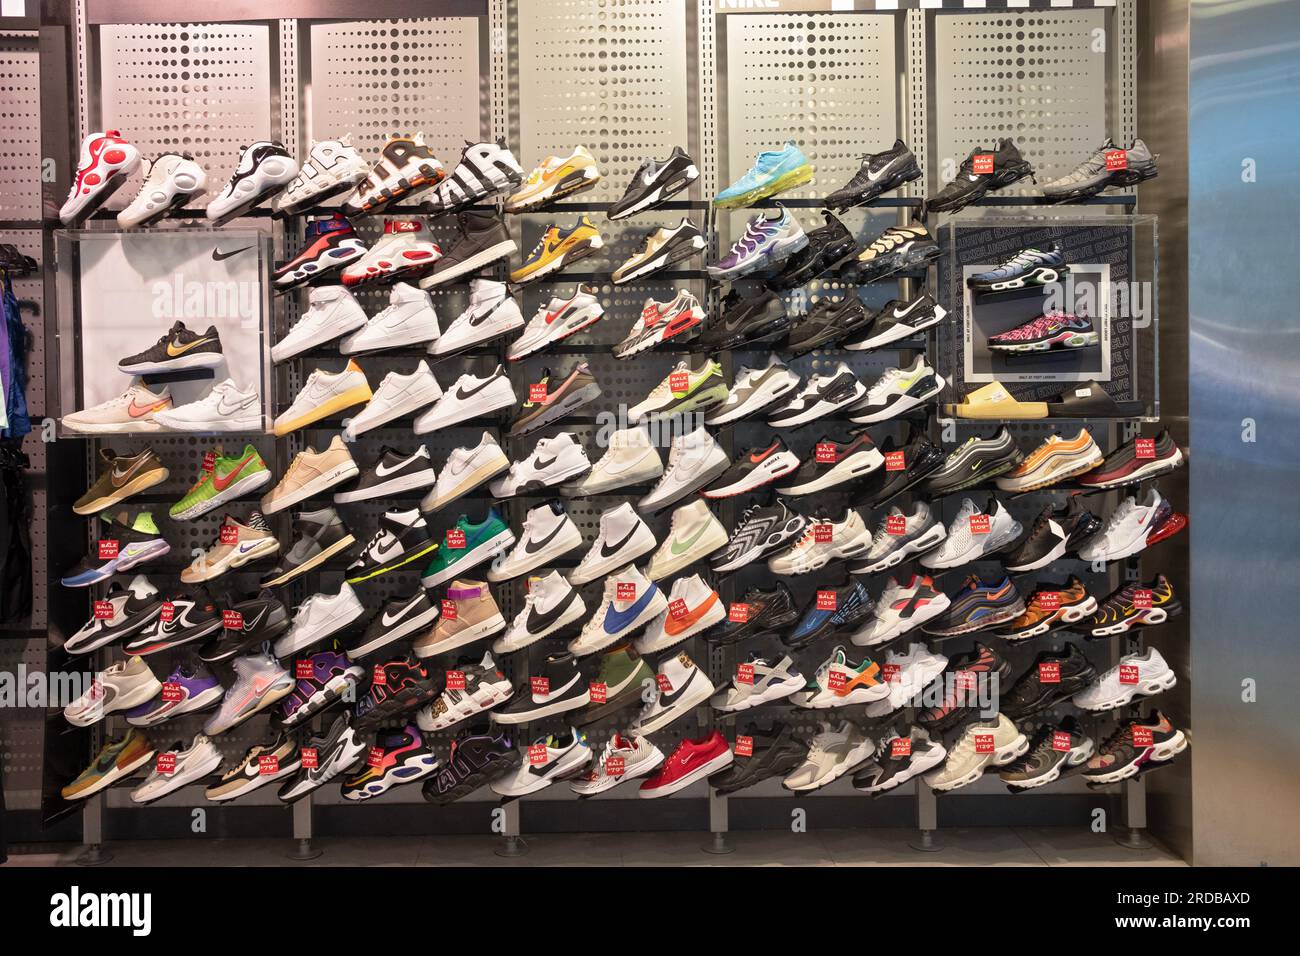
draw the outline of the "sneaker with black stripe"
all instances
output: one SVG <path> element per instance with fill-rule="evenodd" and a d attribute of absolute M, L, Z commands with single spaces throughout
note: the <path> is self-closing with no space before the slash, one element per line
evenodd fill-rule
<path fill-rule="evenodd" d="M 424 208 L 431 217 L 453 213 L 499 193 L 508 192 L 522 183 L 524 173 L 513 154 L 501 138 L 493 142 L 466 143 L 459 162 L 449 177 L 443 180 L 424 202 Z"/>

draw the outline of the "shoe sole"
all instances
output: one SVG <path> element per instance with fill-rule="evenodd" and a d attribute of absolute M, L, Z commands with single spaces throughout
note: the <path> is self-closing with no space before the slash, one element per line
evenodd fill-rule
<path fill-rule="evenodd" d="M 136 477 L 109 495 L 94 499 L 84 505 L 75 505 L 72 510 L 79 515 L 94 515 L 132 496 L 167 480 L 170 474 L 166 467 L 160 467 L 149 471 Z"/>
<path fill-rule="evenodd" d="M 337 541 L 327 547 L 303 564 L 269 581 L 264 581 L 260 587 L 272 588 L 281 586 L 322 565 L 336 555 L 347 550 L 355 543 L 356 539 L 350 532 Z"/>
<path fill-rule="evenodd" d="M 273 434 L 277 437 L 282 437 L 316 422 L 330 417 L 350 407 L 369 402 L 373 395 L 368 385 L 354 387 L 324 403 L 308 413 L 282 423 L 277 420 L 273 428 Z"/>
<path fill-rule="evenodd" d="M 806 163 L 764 185 L 737 196 L 722 200 L 713 199 L 714 208 L 725 209 L 744 208 L 777 194 L 810 182 L 814 174 L 814 167 L 810 164 Z"/>
<path fill-rule="evenodd" d="M 174 372 L 205 368 L 214 368 L 225 362 L 225 356 L 221 353 L 206 352 L 180 356 L 161 362 L 145 362 L 128 365 L 118 364 L 119 371 L 132 375 L 166 374 Z"/>
<path fill-rule="evenodd" d="M 484 562 L 489 561 L 514 545 L 517 539 L 512 530 L 507 527 L 473 548 L 467 550 L 457 557 L 454 562 L 443 569 L 432 574 L 422 576 L 421 581 L 424 588 L 433 588 Z"/>
<path fill-rule="evenodd" d="M 513 239 L 508 239 L 479 252 L 445 271 L 437 271 L 421 280 L 418 285 L 422 289 L 436 288 L 449 283 L 465 275 L 475 272 L 500 259 L 507 258 L 519 249 Z"/>

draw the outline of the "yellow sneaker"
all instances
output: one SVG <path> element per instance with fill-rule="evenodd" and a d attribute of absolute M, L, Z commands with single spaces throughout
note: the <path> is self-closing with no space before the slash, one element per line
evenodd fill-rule
<path fill-rule="evenodd" d="M 578 146 L 569 157 L 562 159 L 552 156 L 548 157 L 532 171 L 521 187 L 507 199 L 504 208 L 506 213 L 519 213 L 538 208 L 557 199 L 594 186 L 602 177 L 593 157 L 584 147 Z"/>
<path fill-rule="evenodd" d="M 511 273 L 511 281 L 515 283 L 526 283 L 558 271 L 570 264 L 591 255 L 594 251 L 603 247 L 604 242 L 596 226 L 584 215 L 568 231 L 562 231 L 554 224 L 550 225 L 520 268 Z"/>

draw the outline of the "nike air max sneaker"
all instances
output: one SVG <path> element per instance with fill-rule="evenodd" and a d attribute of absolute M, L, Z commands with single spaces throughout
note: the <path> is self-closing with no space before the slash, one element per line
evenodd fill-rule
<path fill-rule="evenodd" d="M 788 549 L 767 559 L 770 573 L 781 575 L 798 575 L 820 570 L 832 561 L 854 559 L 866 553 L 872 545 L 873 539 L 860 513 L 855 508 L 846 508 L 837 516 L 828 514 L 809 517 L 802 533 Z"/>
<path fill-rule="evenodd" d="M 611 281 L 617 285 L 648 277 L 676 263 L 702 253 L 706 244 L 703 234 L 688 218 L 684 217 L 675 227 L 660 227 L 646 234 L 639 248 L 611 274 Z"/>
<path fill-rule="evenodd" d="M 749 297 L 743 296 L 734 286 L 723 299 L 721 315 L 715 317 L 696 342 L 701 350 L 711 352 L 733 349 L 771 339 L 786 332 L 792 323 L 780 296 L 770 288 L 764 288 Z"/>
<path fill-rule="evenodd" d="M 725 401 L 709 410 L 704 423 L 711 426 L 720 426 L 758 415 L 780 404 L 800 388 L 800 377 L 773 353 L 769 357 L 768 364 L 760 369 L 741 366 Z"/>
<path fill-rule="evenodd" d="M 950 604 L 947 610 L 924 627 L 925 632 L 937 638 L 948 638 L 991 628 L 1015 620 L 1026 611 L 1024 601 L 1009 578 L 987 582 L 972 574 L 959 590 L 950 596 Z"/>
<path fill-rule="evenodd" d="M 1022 461 L 1024 457 L 1009 430 L 1004 425 L 991 437 L 971 436 L 949 454 L 941 466 L 928 477 L 924 486 L 925 491 L 936 496 L 948 495 L 987 481 L 1010 470 Z"/>
<path fill-rule="evenodd" d="M 703 497 L 711 499 L 724 499 L 751 492 L 784 478 L 799 470 L 800 464 L 799 458 L 788 447 L 781 436 L 773 436 L 769 444 L 752 448 L 737 458 L 726 472 L 710 486 L 702 491 Z"/>
<path fill-rule="evenodd" d="M 467 141 L 456 167 L 424 200 L 424 208 L 431 217 L 453 213 L 520 185 L 523 180 L 523 170 L 503 139 L 474 143 Z"/>
<path fill-rule="evenodd" d="M 987 344 L 992 351 L 1004 353 L 1024 353 L 1075 349 L 1098 345 L 1099 337 L 1089 317 L 1050 311 L 1024 324 L 990 337 Z"/>
<path fill-rule="evenodd" d="M 749 206 L 761 200 L 810 182 L 815 171 L 807 158 L 793 141 L 789 141 L 780 149 L 761 152 L 750 169 L 738 179 L 715 196 L 712 203 L 719 208 L 736 208 Z"/>
<path fill-rule="evenodd" d="M 946 385 L 946 381 L 926 360 L 924 356 L 919 353 L 909 368 L 888 368 L 868 390 L 864 399 L 850 409 L 850 421 L 860 424 L 874 424 L 906 414 L 924 406 L 936 398 Z"/>
<path fill-rule="evenodd" d="M 705 312 L 694 295 L 686 290 L 679 290 L 673 299 L 666 302 L 659 302 L 651 298 L 646 299 L 640 315 L 627 335 L 611 352 L 616 359 L 625 359 L 650 349 L 670 343 L 674 345 L 687 341 L 698 332 L 705 319 Z"/>
<path fill-rule="evenodd" d="M 1152 486 L 1140 505 L 1134 496 L 1128 496 L 1107 518 L 1104 529 L 1093 535 L 1078 548 L 1078 556 L 1087 562 L 1102 562 L 1119 560 L 1139 553 L 1151 544 L 1153 539 L 1172 525 L 1177 525 L 1172 533 L 1185 524 L 1185 518 L 1177 522 L 1171 504 Z"/>
<path fill-rule="evenodd" d="M 115 129 L 102 132 L 92 132 L 82 141 L 78 163 L 68 195 L 60 210 L 60 219 L 64 226 L 75 226 L 91 216 L 126 180 L 140 166 L 141 156 L 139 150 L 125 139 Z"/>
<path fill-rule="evenodd" d="M 804 286 L 826 274 L 845 258 L 856 251 L 856 242 L 851 232 L 828 210 L 822 210 L 824 225 L 807 232 L 808 244 L 782 263 L 779 272 L 766 281 L 770 288 L 780 290 L 791 290 Z"/>
<path fill-rule="evenodd" d="M 1183 465 L 1186 459 L 1184 454 L 1166 429 L 1162 431 L 1154 438 L 1135 437 L 1106 456 L 1099 466 L 1077 478 L 1079 484 L 1092 489 L 1109 489 L 1135 483 L 1171 472 Z"/>
<path fill-rule="evenodd" d="M 1046 197 L 1063 202 L 1086 198 L 1097 194 L 1110 187 L 1125 188 L 1155 177 L 1158 173 L 1156 161 L 1158 154 L 1152 154 L 1143 140 L 1137 139 L 1128 147 L 1117 147 L 1110 138 L 1071 172 L 1044 185 L 1041 190 Z"/>
<path fill-rule="evenodd" d="M 726 400 L 728 391 L 721 365 L 717 361 L 706 358 L 698 368 L 692 368 L 689 360 L 684 359 L 652 390 L 645 400 L 628 409 L 628 419 L 634 423 L 645 423 L 708 409 Z"/>
<path fill-rule="evenodd" d="M 344 267 L 341 276 L 343 284 L 348 287 L 399 281 L 413 281 L 431 271 L 442 256 L 441 245 L 425 237 L 423 224 L 417 220 L 385 219 L 383 233 L 379 240 L 360 257 Z"/>
<path fill-rule="evenodd" d="M 841 361 L 827 373 L 815 373 L 811 375 L 800 391 L 784 405 L 780 405 L 767 413 L 768 424 L 775 428 L 790 428 L 799 426 L 854 407 L 868 396 L 868 387 L 861 382 L 847 364 Z"/>
<path fill-rule="evenodd" d="M 999 292 L 1044 285 L 1060 281 L 1070 271 L 1064 252 L 1058 243 L 1052 242 L 1043 249 L 1028 247 L 989 271 L 974 273 L 966 278 L 966 286 L 977 292 Z"/>
<path fill-rule="evenodd" d="M 896 566 L 917 555 L 922 555 L 941 544 L 946 539 L 946 530 L 942 522 L 926 502 L 917 500 L 911 514 L 906 514 L 897 506 L 892 507 L 881 519 L 867 549 L 861 553 L 851 570 L 853 574 L 866 575 L 875 574 Z"/>
<path fill-rule="evenodd" d="M 517 361 L 541 351 L 551 344 L 562 340 L 594 324 L 604 317 L 605 311 L 598 298 L 598 290 L 595 286 L 579 284 L 569 298 L 554 296 L 537 310 L 520 337 L 511 342 L 507 355 L 511 361 Z"/>
<path fill-rule="evenodd" d="M 517 302 L 505 283 L 487 279 L 477 278 L 471 280 L 469 305 L 428 348 L 429 354 L 444 358 L 488 342 L 524 327 L 524 321 Z"/>
<path fill-rule="evenodd" d="M 445 176 L 445 171 L 423 140 L 422 134 L 418 133 L 413 137 L 394 136 L 386 143 L 368 175 L 360 181 L 344 203 L 343 212 L 350 218 L 378 213 L 388 206 L 407 196 L 440 183 Z"/>
<path fill-rule="evenodd" d="M 276 292 L 285 292 L 349 264 L 362 257 L 368 249 L 356 234 L 349 220 L 337 213 L 333 215 L 309 219 L 305 227 L 304 248 L 297 256 L 277 266 L 273 275 Z"/>
<path fill-rule="evenodd" d="M 983 198 L 988 192 L 1000 190 L 1012 185 L 1027 176 L 1033 178 L 1034 171 L 1011 139 L 1000 139 L 995 149 L 976 147 L 963 161 L 955 178 L 944 186 L 937 195 L 926 200 L 927 210 L 937 212 L 955 212 Z"/>
<path fill-rule="evenodd" d="M 809 240 L 799 223 L 787 209 L 778 203 L 774 215 L 760 214 L 751 219 L 745 230 L 719 262 L 708 266 L 708 273 L 712 279 L 731 281 L 758 271 L 776 268 L 807 245 Z"/>
<path fill-rule="evenodd" d="M 1088 594 L 1082 581 L 1073 574 L 1063 586 L 1047 582 L 1039 583 L 1027 602 L 1025 612 L 1002 629 L 1000 636 L 1009 641 L 1024 640 L 1075 624 L 1093 615 L 1099 609 L 1096 599 Z"/>
<path fill-rule="evenodd" d="M 864 430 L 846 439 L 837 439 L 824 435 L 814 444 L 812 453 L 795 473 L 782 481 L 777 489 L 780 494 L 808 495 L 856 482 L 882 466 L 883 458 L 868 434 Z"/>
<path fill-rule="evenodd" d="M 1091 622 L 1090 637 L 1101 638 L 1123 633 L 1138 627 L 1155 626 L 1180 613 L 1183 607 L 1175 594 L 1171 584 L 1163 574 L 1157 574 L 1154 580 L 1148 583 L 1134 581 L 1122 585 L 1104 600 Z"/>
<path fill-rule="evenodd" d="M 367 163 L 351 144 L 348 137 L 337 140 L 326 140 L 313 143 L 297 175 L 277 198 L 275 204 L 277 214 L 281 216 L 296 215 L 313 206 L 319 205 L 334 197 L 353 190 L 367 176 Z"/>
<path fill-rule="evenodd" d="M 262 202 L 283 190 L 300 173 L 298 164 L 281 143 L 273 141 L 258 141 L 242 149 L 235 170 L 220 193 L 206 207 L 206 216 L 215 226 L 221 226 L 244 214 Z"/>
<path fill-rule="evenodd" d="M 921 566 L 934 570 L 945 570 L 959 567 L 983 559 L 1016 541 L 1024 533 L 1021 525 L 996 498 L 991 498 L 982 510 L 971 498 L 964 498 L 947 530 L 947 534 L 939 546 L 920 557 Z"/>
<path fill-rule="evenodd" d="M 543 368 L 539 381 L 530 385 L 529 396 L 522 404 L 508 431 L 508 437 L 517 438 L 565 418 L 600 397 L 602 389 L 591 372 L 589 364 L 584 361 L 574 365 L 567 375 L 563 374 L 553 377 L 549 368 Z"/>
<path fill-rule="evenodd" d="M 1014 791 L 1023 791 L 1048 785 L 1066 775 L 1081 770 L 1094 754 L 1095 746 L 1092 740 L 1081 731 L 1073 717 L 1068 715 L 1058 723 L 1046 722 L 1038 727 L 1031 739 L 1028 751 L 1000 771 L 998 777 Z"/>
<path fill-rule="evenodd" d="M 510 276 L 511 282 L 518 284 L 528 283 L 560 271 L 576 262 L 591 256 L 604 246 L 604 240 L 595 224 L 585 215 L 580 215 L 577 221 L 566 230 L 555 224 L 549 225 L 520 267 L 512 271 Z"/>
<path fill-rule="evenodd" d="M 921 177 L 921 170 L 914 154 L 902 140 L 898 139 L 892 147 L 882 152 L 863 156 L 860 167 L 847 184 L 828 195 L 825 200 L 826 207 L 841 212 L 855 206 L 864 205 L 887 192 Z"/>
<path fill-rule="evenodd" d="M 1009 718 L 999 712 L 994 718 L 973 723 L 967 726 L 950 749 L 944 763 L 924 776 L 925 781 L 934 791 L 947 792 L 967 786 L 979 780 L 987 767 L 1007 766 L 1029 750 L 1029 740 Z"/>
<path fill-rule="evenodd" d="M 1058 434 L 1051 434 L 1019 464 L 996 479 L 997 486 L 1003 491 L 1019 493 L 1046 487 L 1089 472 L 1102 463 L 1103 455 L 1086 428 L 1081 428 L 1075 436 L 1068 438 Z"/>
<path fill-rule="evenodd" d="M 549 156 L 527 176 L 523 183 L 505 202 L 504 212 L 516 214 L 538 210 L 561 198 L 595 186 L 603 178 L 592 155 L 582 146 L 577 146 L 572 154 L 565 158 Z"/>
<path fill-rule="evenodd" d="M 745 510 L 723 549 L 712 557 L 711 566 L 715 573 L 728 573 L 758 561 L 782 548 L 799 537 L 808 523 L 808 519 L 794 511 L 779 497 L 770 505 L 751 505 Z"/>
<path fill-rule="evenodd" d="M 855 293 L 839 299 L 821 298 L 816 302 L 805 316 L 801 317 L 791 329 L 781 350 L 792 356 L 800 356 L 816 350 L 828 349 L 840 340 L 855 333 L 871 322 L 872 316 Z"/>
<path fill-rule="evenodd" d="M 607 211 L 607 218 L 616 221 L 659 206 L 674 195 L 689 187 L 700 175 L 697 167 L 689 155 L 679 147 L 675 146 L 667 159 L 660 161 L 649 157 L 641 163 L 621 198 L 613 203 Z"/>
<path fill-rule="evenodd" d="M 1046 650 L 1039 653 L 1011 687 L 1001 694 L 1000 709 L 1006 716 L 1019 721 L 1034 717 L 1086 688 L 1097 676 L 1094 667 L 1074 644 L 1067 643 L 1062 651 Z"/>
<path fill-rule="evenodd" d="M 1150 697 L 1169 689 L 1177 685 L 1177 677 L 1158 650 L 1152 647 L 1143 651 L 1124 655 L 1116 665 L 1094 679 L 1088 687 L 1074 695 L 1072 703 L 1085 710 L 1097 712 L 1110 710 L 1128 705 L 1137 697 Z"/>
<path fill-rule="evenodd" d="M 151 224 L 163 218 L 173 209 L 183 206 L 189 199 L 202 193 L 207 185 L 206 172 L 189 156 L 166 152 L 151 163 L 137 194 L 128 206 L 118 213 L 117 220 L 121 228 L 137 228 Z"/>

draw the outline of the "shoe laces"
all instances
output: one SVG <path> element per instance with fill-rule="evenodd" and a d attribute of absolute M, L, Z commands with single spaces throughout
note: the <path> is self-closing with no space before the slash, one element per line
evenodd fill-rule
<path fill-rule="evenodd" d="M 892 367 L 887 369 L 869 390 L 869 396 L 874 397 L 882 394 L 886 392 L 890 386 L 902 376 L 902 370 L 897 368 Z"/>

